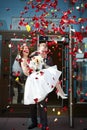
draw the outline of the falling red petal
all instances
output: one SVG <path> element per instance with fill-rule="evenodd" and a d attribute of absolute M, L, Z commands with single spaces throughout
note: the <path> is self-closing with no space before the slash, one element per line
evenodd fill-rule
<path fill-rule="evenodd" d="M 38 128 L 42 128 L 42 124 L 39 123 L 38 126 Z"/>
<path fill-rule="evenodd" d="M 51 2 L 50 7 L 53 7 L 55 9 L 56 8 L 58 4 L 58 0 L 54 0 L 54 2 Z"/>
<path fill-rule="evenodd" d="M 46 130 L 50 130 L 49 127 L 46 127 Z"/>
<path fill-rule="evenodd" d="M 85 96 L 87 96 L 87 93 L 85 93 Z"/>
<path fill-rule="evenodd" d="M 29 72 L 29 74 L 32 74 L 33 73 L 33 69 L 32 68 L 28 68 Z"/>
<path fill-rule="evenodd" d="M 38 103 L 38 98 L 35 98 L 34 101 L 36 103 Z"/>
<path fill-rule="evenodd" d="M 12 113 L 15 111 L 13 110 L 15 109 L 11 108 L 8 110 Z"/>
<path fill-rule="evenodd" d="M 52 86 L 51 84 L 51 88 L 54 88 L 53 84 Z"/>
<path fill-rule="evenodd" d="M 84 99 L 80 99 L 80 102 L 84 102 Z"/>
<path fill-rule="evenodd" d="M 38 78 L 39 77 L 35 77 L 36 81 Z"/>
<path fill-rule="evenodd" d="M 45 73 L 42 71 L 40 71 L 40 74 L 43 75 Z"/>
<path fill-rule="evenodd" d="M 87 8 L 87 3 L 85 3 L 84 7 Z"/>
<path fill-rule="evenodd" d="M 50 0 L 45 0 L 45 2 L 50 2 Z"/>
<path fill-rule="evenodd" d="M 47 112 L 47 108 L 45 106 L 44 111 Z"/>
<path fill-rule="evenodd" d="M 43 0 L 36 0 L 36 2 L 41 2 Z"/>
<path fill-rule="evenodd" d="M 28 10 L 29 8 L 30 7 L 26 6 L 25 5 L 24 10 Z"/>
<path fill-rule="evenodd" d="M 12 102 L 12 98 L 8 98 L 8 103 L 11 103 Z"/>
<path fill-rule="evenodd" d="M 79 0 L 71 0 L 71 3 L 74 4 Z"/>

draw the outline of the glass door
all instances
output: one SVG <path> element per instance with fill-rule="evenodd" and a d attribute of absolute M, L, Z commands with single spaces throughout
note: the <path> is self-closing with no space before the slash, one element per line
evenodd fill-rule
<path fill-rule="evenodd" d="M 68 84 L 69 80 L 68 67 L 69 67 L 68 64 L 68 51 L 67 44 L 68 44 L 67 39 L 65 45 L 62 40 L 62 39 L 66 39 L 66 38 L 61 36 L 61 37 L 57 35 L 46 35 L 45 37 L 39 36 L 39 38 L 37 38 L 41 41 L 43 41 L 47 42 L 47 43 L 49 50 L 51 56 L 53 61 L 53 64 L 57 65 L 58 69 L 59 70 L 63 73 L 62 74 L 60 78 L 60 80 L 61 86 L 65 94 L 66 93 L 68 96 Z M 59 97 L 59 99 L 56 94 L 56 90 L 54 88 L 54 91 L 49 94 L 48 97 L 48 106 L 55 106 L 59 107 L 58 106 L 60 107 L 64 105 L 64 100 L 61 100 L 63 99 Z M 39 41 L 38 42 L 39 44 Z"/>
<path fill-rule="evenodd" d="M 1 76 L 1 51 L 2 39 L 2 35 L 0 35 L 0 78 Z"/>
<path fill-rule="evenodd" d="M 87 103 L 87 59 L 82 59 L 82 60 L 77 62 L 77 68 L 78 66 L 77 71 L 77 91 L 76 89 L 77 96 L 76 101 L 77 99 L 77 103 Z"/>

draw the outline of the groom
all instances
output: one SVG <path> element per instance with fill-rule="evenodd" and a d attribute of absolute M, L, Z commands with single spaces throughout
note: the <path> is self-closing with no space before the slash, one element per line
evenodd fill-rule
<path fill-rule="evenodd" d="M 40 118 L 41 130 L 45 130 L 50 129 L 48 127 L 47 112 L 47 106 L 46 99 L 44 99 L 44 100 L 38 103 L 38 107 L 40 115 Z M 54 65 L 53 64 L 52 59 L 49 55 L 48 57 L 48 47 L 46 43 L 47 42 L 41 42 L 38 47 L 38 51 L 35 52 L 31 54 L 31 58 L 32 57 L 39 54 L 43 57 L 46 64 L 50 66 Z M 37 104 L 31 104 L 30 107 L 30 113 L 32 124 L 27 128 L 29 129 L 33 129 L 33 128 L 37 127 L 38 122 L 37 119 Z"/>

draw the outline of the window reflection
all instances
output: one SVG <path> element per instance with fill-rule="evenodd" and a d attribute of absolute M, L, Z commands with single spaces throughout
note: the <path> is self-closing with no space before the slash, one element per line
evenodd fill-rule
<path fill-rule="evenodd" d="M 0 35 L 0 78 L 1 76 L 1 51 L 2 39 L 2 35 Z"/>
<path fill-rule="evenodd" d="M 77 80 L 77 102 L 80 103 L 78 102 L 82 103 L 87 102 L 87 61 L 84 62 L 84 61 L 76 63 L 78 64 Z"/>
<path fill-rule="evenodd" d="M 81 53 L 77 53 L 76 55 L 77 61 L 76 59 L 77 68 L 76 77 L 77 75 L 76 84 L 76 90 L 77 98 L 76 96 L 77 102 L 78 103 L 87 103 L 87 39 L 86 36 L 83 40 L 82 46 L 83 46 L 82 52 Z"/>

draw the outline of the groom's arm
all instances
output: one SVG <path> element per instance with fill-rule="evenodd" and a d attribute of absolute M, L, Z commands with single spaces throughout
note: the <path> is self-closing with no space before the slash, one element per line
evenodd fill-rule
<path fill-rule="evenodd" d="M 37 51 L 35 51 L 30 54 L 30 58 L 31 58 L 38 55 L 40 53 Z"/>

